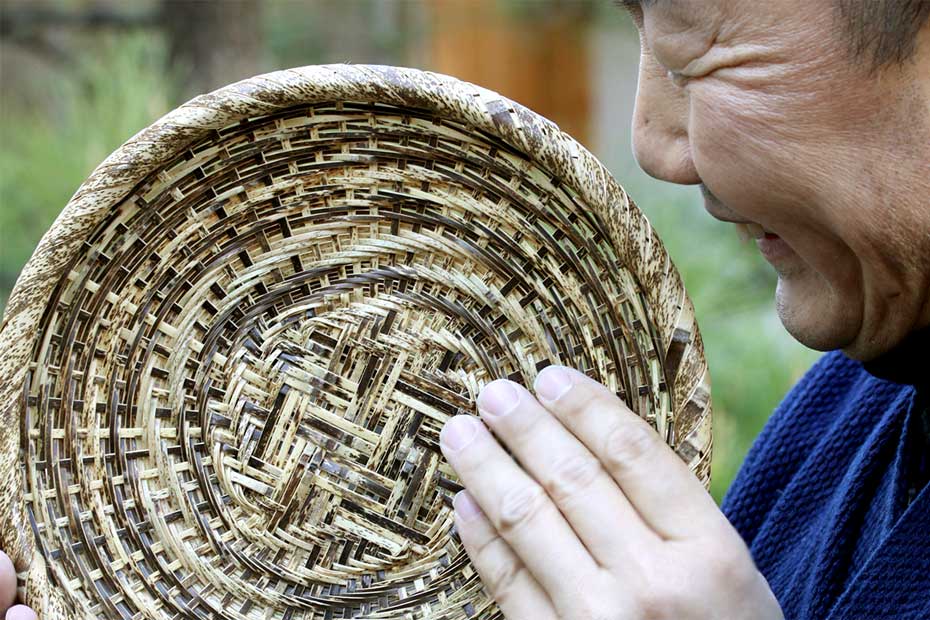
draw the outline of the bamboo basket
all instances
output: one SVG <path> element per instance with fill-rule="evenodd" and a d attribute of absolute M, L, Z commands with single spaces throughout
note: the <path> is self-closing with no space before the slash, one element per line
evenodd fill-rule
<path fill-rule="evenodd" d="M 451 497 L 461 488 L 438 448 L 438 432 L 448 416 L 472 412 L 480 386 L 502 376 L 531 385 L 538 371 L 552 362 L 576 367 L 611 388 L 654 427 L 707 485 L 711 452 L 709 376 L 691 303 L 674 266 L 647 220 L 596 158 L 551 122 L 493 92 L 443 75 L 386 66 L 331 65 L 305 67 L 257 76 L 193 99 L 141 131 L 105 160 L 78 189 L 22 271 L 0 325 L 0 451 L 2 544 L 20 571 L 21 594 L 44 620 L 209 618 L 310 620 L 336 618 L 499 618 L 452 529 Z"/>

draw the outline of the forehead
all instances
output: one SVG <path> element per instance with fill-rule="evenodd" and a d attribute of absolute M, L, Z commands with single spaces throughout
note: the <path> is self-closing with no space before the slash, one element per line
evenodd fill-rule
<path fill-rule="evenodd" d="M 727 6 L 739 2 L 739 0 L 617 0 L 617 4 L 627 9 L 639 23 L 640 17 L 649 22 L 653 21 L 670 22 L 683 25 L 693 22 L 706 21 L 711 18 L 719 17 L 721 13 L 727 10 Z M 768 3 L 750 3 L 763 5 Z"/>
<path fill-rule="evenodd" d="M 835 8 L 830 0 L 765 0 L 616 0 L 617 4 L 631 10 L 638 23 L 641 18 L 647 28 L 661 33 L 694 31 L 702 34 L 712 30 L 715 38 L 735 38 L 743 42 L 780 39 L 787 44 L 796 44 L 800 39 L 822 37 L 828 32 L 836 29 Z"/>
<path fill-rule="evenodd" d="M 763 1 L 757 0 L 614 0 L 617 5 L 634 10 L 643 9 L 652 14 L 674 14 L 684 17 L 699 17 L 705 15 L 716 15 L 727 14 L 733 17 L 758 18 L 769 18 L 777 16 L 782 18 L 794 16 L 809 18 L 813 16 L 825 17 L 832 20 L 836 13 L 835 2 L 830 0 L 767 0 Z"/>

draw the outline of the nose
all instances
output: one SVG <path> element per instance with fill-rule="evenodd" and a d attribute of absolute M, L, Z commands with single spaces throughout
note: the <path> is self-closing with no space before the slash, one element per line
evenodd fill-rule
<path fill-rule="evenodd" d="M 650 176 L 672 183 L 687 185 L 701 182 L 692 159 L 688 128 L 688 102 L 686 92 L 668 77 L 663 68 L 645 48 L 641 57 L 637 92 L 632 124 L 633 148 L 634 155 L 640 167 Z"/>

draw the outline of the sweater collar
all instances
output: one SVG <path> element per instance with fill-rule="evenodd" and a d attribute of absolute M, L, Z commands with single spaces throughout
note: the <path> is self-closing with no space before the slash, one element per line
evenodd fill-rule
<path fill-rule="evenodd" d="M 901 342 L 890 350 L 876 358 L 862 363 L 863 368 L 872 375 L 879 378 L 897 383 L 914 385 L 920 387 L 930 384 L 930 326 L 926 326 L 911 333 Z"/>

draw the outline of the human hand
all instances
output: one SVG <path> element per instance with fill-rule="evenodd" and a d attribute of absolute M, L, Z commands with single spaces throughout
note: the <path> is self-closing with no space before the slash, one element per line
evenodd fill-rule
<path fill-rule="evenodd" d="M 486 385 L 477 399 L 480 417 L 522 465 L 518 465 L 476 417 L 463 415 L 450 419 L 441 431 L 441 450 L 467 488 L 455 497 L 455 524 L 466 551 L 490 593 L 509 620 L 603 620 L 676 619 L 780 620 L 784 616 L 764 577 L 757 570 L 743 541 L 687 466 L 643 419 L 631 412 L 611 390 L 573 369 L 552 365 L 540 372 L 534 387 L 537 397 L 516 383 L 498 379 Z"/>
<path fill-rule="evenodd" d="M 15 568 L 12 561 L 6 553 L 0 550 L 0 612 L 6 620 L 36 620 L 37 616 L 32 609 L 24 605 L 14 605 L 17 594 L 17 578 Z"/>

